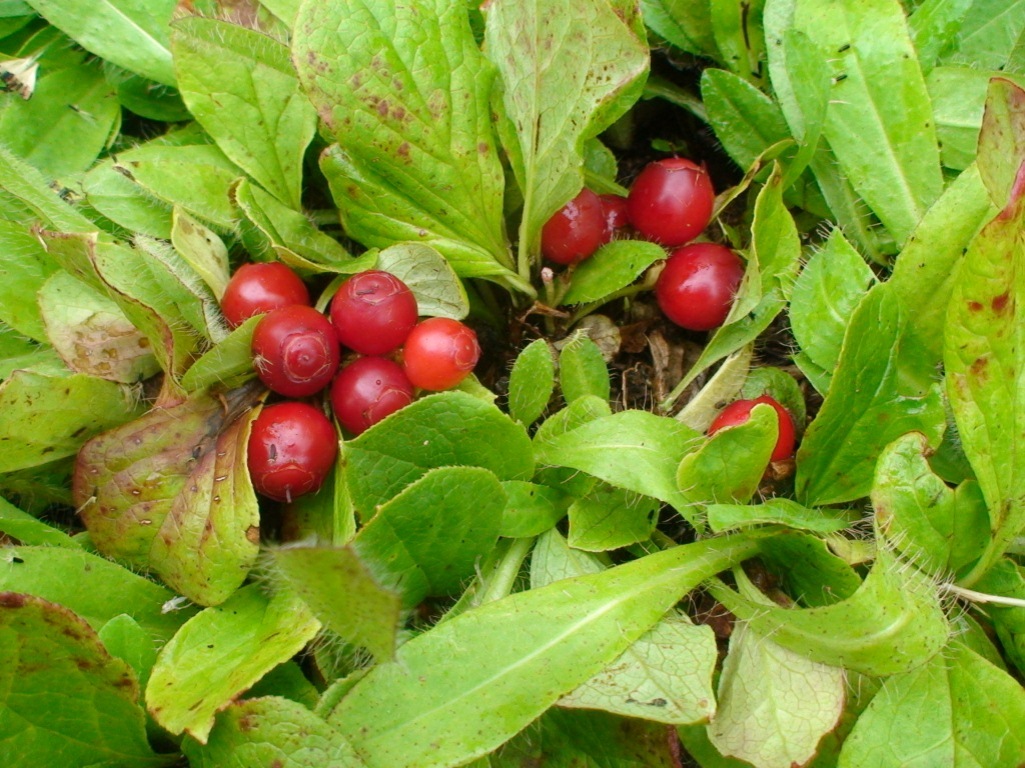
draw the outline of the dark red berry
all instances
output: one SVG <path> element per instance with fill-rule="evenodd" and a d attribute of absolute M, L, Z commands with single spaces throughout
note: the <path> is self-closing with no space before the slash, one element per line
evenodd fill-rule
<path fill-rule="evenodd" d="M 331 399 L 334 415 L 343 428 L 354 435 L 358 435 L 391 414 L 412 402 L 414 398 L 414 388 L 400 365 L 388 358 L 368 356 L 359 358 L 343 368 L 334 379 L 331 389 Z"/>
<path fill-rule="evenodd" d="M 331 301 L 330 315 L 337 331 L 340 344 L 363 355 L 386 355 L 401 346 L 418 320 L 417 301 L 411 290 L 398 277 L 380 270 L 369 270 L 354 275 L 344 282 Z"/>
<path fill-rule="evenodd" d="M 541 234 L 541 249 L 545 259 L 561 265 L 568 265 L 580 262 L 593 254 L 605 241 L 605 216 L 601 200 L 593 191 L 583 188 L 578 195 L 559 210 L 544 224 Z"/>
<path fill-rule="evenodd" d="M 601 201 L 605 220 L 604 242 L 608 242 L 612 240 L 616 232 L 629 225 L 627 210 L 627 198 L 616 194 L 607 193 L 599 196 Z"/>
<path fill-rule="evenodd" d="M 680 246 L 696 238 L 709 223 L 714 209 L 715 193 L 710 179 L 705 169 L 684 158 L 669 158 L 651 163 L 642 170 L 631 187 L 627 202 L 627 212 L 630 223 L 643 237 L 668 247 Z"/>
<path fill-rule="evenodd" d="M 714 243 L 693 243 L 678 249 L 670 255 L 656 282 L 655 295 L 660 308 L 671 321 L 687 330 L 706 331 L 721 326 L 728 315 L 744 273 L 744 263 L 730 248 Z"/>
<path fill-rule="evenodd" d="M 310 298 L 306 286 L 296 273 L 283 264 L 276 262 L 248 263 L 239 267 L 229 281 L 221 300 L 222 313 L 230 327 L 235 328 L 250 317 L 290 305 L 310 305 Z"/>
<path fill-rule="evenodd" d="M 253 484 L 258 493 L 279 501 L 290 502 L 297 497 L 318 490 L 334 465 L 338 449 L 338 438 L 334 427 L 326 416 L 317 408 L 301 402 L 283 402 L 265 407 L 253 422 L 248 443 L 247 463 Z"/>
<path fill-rule="evenodd" d="M 257 375 L 271 391 L 290 397 L 302 397 L 315 394 L 328 385 L 338 368 L 340 357 L 337 335 L 331 322 L 313 307 L 294 305 L 274 310 L 263 317 L 254 330 L 251 348 Z"/>
<path fill-rule="evenodd" d="M 414 386 L 430 391 L 440 391 L 454 387 L 470 374 L 476 365 L 481 352 L 475 332 L 463 323 L 449 318 L 435 317 L 423 321 L 414 328 L 407 339 L 403 349 L 403 369 Z"/>

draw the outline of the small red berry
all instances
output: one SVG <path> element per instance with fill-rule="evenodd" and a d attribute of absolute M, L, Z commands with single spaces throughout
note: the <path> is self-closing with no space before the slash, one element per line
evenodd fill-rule
<path fill-rule="evenodd" d="M 343 428 L 354 435 L 358 435 L 391 414 L 412 402 L 414 398 L 414 388 L 400 365 L 388 358 L 368 356 L 359 358 L 343 368 L 334 379 L 331 388 L 331 399 L 334 415 Z"/>
<path fill-rule="evenodd" d="M 306 286 L 296 273 L 283 264 L 276 262 L 242 264 L 229 280 L 221 300 L 221 310 L 229 326 L 235 328 L 250 317 L 290 305 L 310 305 L 310 298 Z"/>
<path fill-rule="evenodd" d="M 326 387 L 338 369 L 340 354 L 337 335 L 331 322 L 315 308 L 297 305 L 272 310 L 260 320 L 254 331 L 251 347 L 257 374 L 266 386 L 274 392 L 290 397 L 302 397 L 314 394 Z"/>
<path fill-rule="evenodd" d="M 334 465 L 338 449 L 338 438 L 334 427 L 326 416 L 317 408 L 302 402 L 283 402 L 265 407 L 253 422 L 248 443 L 247 464 L 254 487 L 260 494 L 279 501 L 290 502 L 297 497 L 318 490 Z"/>
<path fill-rule="evenodd" d="M 552 216 L 542 227 L 541 238 L 541 250 L 545 258 L 557 264 L 568 265 L 577 263 L 589 257 L 605 242 L 606 223 L 602 202 L 596 193 L 584 187 L 580 193 Z"/>
<path fill-rule="evenodd" d="M 379 270 L 368 270 L 354 275 L 344 282 L 331 301 L 330 314 L 342 345 L 363 355 L 386 355 L 401 346 L 419 318 L 416 297 L 404 282 L 390 273 Z"/>
<path fill-rule="evenodd" d="M 627 198 L 616 194 L 607 193 L 599 196 L 601 201 L 605 220 L 605 227 L 604 242 L 611 242 L 616 232 L 629 225 L 627 210 Z"/>
<path fill-rule="evenodd" d="M 715 192 L 705 168 L 683 158 L 669 158 L 651 163 L 644 168 L 631 186 L 627 202 L 627 212 L 631 224 L 643 237 L 671 248 L 682 245 L 696 238 L 710 222 L 714 207 Z"/>
<path fill-rule="evenodd" d="M 414 328 L 407 339 L 403 349 L 403 368 L 413 386 L 430 391 L 440 391 L 454 387 L 470 374 L 476 365 L 481 353 L 476 334 L 472 329 L 456 320 L 440 317 L 434 317 L 423 321 Z"/>
<path fill-rule="evenodd" d="M 670 255 L 656 282 L 655 295 L 660 308 L 671 321 L 687 330 L 706 331 L 721 326 L 727 317 L 744 274 L 744 263 L 730 248 L 714 243 L 693 243 L 678 249 Z"/>
<path fill-rule="evenodd" d="M 757 398 L 737 400 L 726 407 L 716 418 L 708 430 L 709 436 L 726 427 L 736 426 L 747 422 L 754 407 L 759 404 L 767 404 L 774 408 L 778 415 L 778 438 L 770 457 L 772 461 L 779 461 L 789 458 L 794 454 L 795 439 L 795 426 L 791 414 L 777 401 L 769 395 L 763 395 Z"/>

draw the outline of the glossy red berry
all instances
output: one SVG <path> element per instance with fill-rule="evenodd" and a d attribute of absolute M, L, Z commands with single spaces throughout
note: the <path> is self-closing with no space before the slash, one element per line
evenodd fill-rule
<path fill-rule="evenodd" d="M 602 204 L 603 213 L 605 218 L 605 226 L 604 241 L 608 242 L 612 240 L 616 232 L 629 225 L 627 210 L 627 198 L 616 194 L 607 193 L 599 196 Z"/>
<path fill-rule="evenodd" d="M 391 414 L 412 402 L 414 398 L 414 388 L 400 365 L 388 358 L 372 356 L 359 358 L 343 368 L 334 379 L 331 388 L 331 402 L 335 417 L 342 427 L 354 435 L 358 435 Z"/>
<path fill-rule="evenodd" d="M 683 158 L 669 158 L 651 163 L 642 170 L 631 187 L 627 201 L 627 212 L 630 223 L 643 237 L 671 248 L 685 244 L 697 237 L 710 222 L 714 206 L 715 192 L 705 168 Z"/>
<path fill-rule="evenodd" d="M 744 264 L 736 253 L 722 245 L 711 243 L 695 243 L 681 247 L 671 254 L 657 280 L 655 288 L 656 299 L 664 314 L 674 323 L 688 330 L 705 331 L 721 326 L 728 315 L 744 273 Z"/>
<path fill-rule="evenodd" d="M 416 298 L 406 284 L 390 273 L 379 270 L 369 270 L 354 275 L 344 282 L 331 301 L 330 314 L 342 345 L 363 355 L 385 355 L 400 347 L 417 322 L 418 310 Z"/>
<path fill-rule="evenodd" d="M 271 311 L 260 320 L 254 331 L 251 348 L 256 372 L 263 383 L 274 392 L 290 397 L 302 397 L 315 394 L 328 385 L 338 368 L 340 357 L 338 339 L 333 325 L 325 316 L 312 307 L 293 305 Z"/>
<path fill-rule="evenodd" d="M 454 387 L 470 374 L 476 365 L 481 352 L 475 331 L 462 323 L 449 318 L 435 317 L 422 321 L 411 332 L 403 348 L 403 367 L 408 378 L 415 387 L 430 391 L 440 391 Z"/>
<path fill-rule="evenodd" d="M 318 490 L 334 465 L 338 449 L 338 438 L 334 427 L 328 418 L 317 408 L 302 402 L 283 402 L 265 407 L 253 422 L 248 443 L 247 463 L 254 487 L 260 494 L 279 501 L 289 502 L 299 496 Z"/>
<path fill-rule="evenodd" d="M 583 188 L 580 193 L 552 216 L 542 227 L 541 238 L 541 248 L 543 256 L 550 261 L 562 265 L 575 264 L 589 257 L 606 241 L 605 237 L 606 227 L 604 210 L 600 198 L 591 190 Z"/>
<path fill-rule="evenodd" d="M 310 298 L 306 286 L 296 273 L 283 264 L 276 262 L 248 263 L 239 267 L 229 281 L 221 300 L 222 312 L 229 326 L 235 328 L 250 317 L 290 305 L 310 305 Z"/>
<path fill-rule="evenodd" d="M 774 408 L 778 415 L 778 438 L 771 455 L 771 461 L 779 461 L 789 458 L 794 455 L 795 437 L 795 426 L 791 414 L 777 401 L 769 395 L 763 395 L 757 398 L 737 400 L 726 407 L 716 418 L 708 430 L 709 436 L 726 427 L 736 426 L 747 422 L 754 407 L 759 404 L 767 404 Z"/>

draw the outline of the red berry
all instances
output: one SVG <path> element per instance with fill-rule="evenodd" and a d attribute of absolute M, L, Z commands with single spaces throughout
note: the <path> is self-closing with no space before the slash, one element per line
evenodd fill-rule
<path fill-rule="evenodd" d="M 454 387 L 470 374 L 477 362 L 481 352 L 475 332 L 466 325 L 449 318 L 435 317 L 423 321 L 414 328 L 407 339 L 403 349 L 403 366 L 406 374 L 413 385 L 427 391 L 440 391 Z"/>
<path fill-rule="evenodd" d="M 726 407 L 716 418 L 708 430 L 709 436 L 726 427 L 736 426 L 747 422 L 754 407 L 759 404 L 767 404 L 773 407 L 778 415 L 778 438 L 770 457 L 772 461 L 780 461 L 791 457 L 794 453 L 795 437 L 795 427 L 792 416 L 781 404 L 769 395 L 763 395 L 757 398 L 737 400 Z"/>
<path fill-rule="evenodd" d="M 318 490 L 333 467 L 338 449 L 338 439 L 334 427 L 326 416 L 317 408 L 301 402 L 283 402 L 265 407 L 253 422 L 248 443 L 247 463 L 254 488 L 263 495 L 279 501 L 291 502 L 296 497 Z"/>
<path fill-rule="evenodd" d="M 368 356 L 359 358 L 343 368 L 334 379 L 331 389 L 331 400 L 335 418 L 349 432 L 356 436 L 414 400 L 414 388 L 400 365 L 388 358 Z"/>
<path fill-rule="evenodd" d="M 338 369 L 340 354 L 337 335 L 331 322 L 313 307 L 294 305 L 273 310 L 263 317 L 254 330 L 251 348 L 257 373 L 262 382 L 274 392 L 290 397 L 302 397 L 314 394 L 326 387 Z"/>
<path fill-rule="evenodd" d="M 631 187 L 627 202 L 627 212 L 631 224 L 644 237 L 668 247 L 683 245 L 697 237 L 710 222 L 714 206 L 715 193 L 706 169 L 684 158 L 669 158 L 648 164 L 638 176 Z"/>
<path fill-rule="evenodd" d="M 656 282 L 655 295 L 660 308 L 672 322 L 688 330 L 705 331 L 721 326 L 728 315 L 744 273 L 744 263 L 730 248 L 714 243 L 694 243 L 678 249 L 670 255 Z"/>
<path fill-rule="evenodd" d="M 605 228 L 604 241 L 608 242 L 612 240 L 616 232 L 630 224 L 627 212 L 627 198 L 616 194 L 607 193 L 599 196 L 601 201 L 605 220 Z"/>
<path fill-rule="evenodd" d="M 230 327 L 234 328 L 252 316 L 290 305 L 310 305 L 310 298 L 306 286 L 296 273 L 283 264 L 275 262 L 262 263 L 248 263 L 239 267 L 229 281 L 221 300 L 222 313 Z"/>
<path fill-rule="evenodd" d="M 399 279 L 390 273 L 379 270 L 369 270 L 353 275 L 343 284 L 331 301 L 330 314 L 342 345 L 363 355 L 386 355 L 401 346 L 419 318 L 416 299 L 411 290 Z"/>
<path fill-rule="evenodd" d="M 600 198 L 591 190 L 583 188 L 578 195 L 559 210 L 543 225 L 541 235 L 541 252 L 548 260 L 561 265 L 568 265 L 577 263 L 589 257 L 605 242 L 605 215 Z"/>

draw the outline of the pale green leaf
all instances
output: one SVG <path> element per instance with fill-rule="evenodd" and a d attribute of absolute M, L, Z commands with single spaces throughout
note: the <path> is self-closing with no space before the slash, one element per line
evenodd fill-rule
<path fill-rule="evenodd" d="M 554 363 L 551 349 L 545 339 L 535 339 L 522 350 L 514 362 L 509 379 L 509 414 L 522 424 L 528 426 L 538 419 L 545 411 L 554 391 Z"/>

